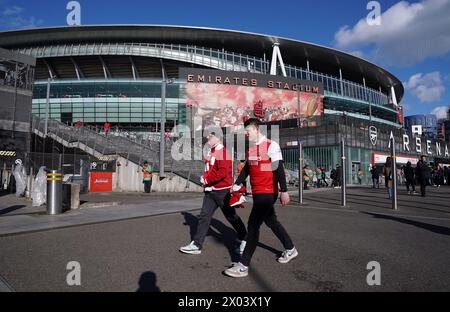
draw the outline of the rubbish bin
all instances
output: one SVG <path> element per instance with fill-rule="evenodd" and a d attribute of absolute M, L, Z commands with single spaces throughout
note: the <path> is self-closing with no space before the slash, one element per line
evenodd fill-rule
<path fill-rule="evenodd" d="M 62 185 L 63 177 L 62 173 L 61 173 L 56 170 L 50 170 L 47 174 L 47 214 L 53 215 L 62 213 Z"/>

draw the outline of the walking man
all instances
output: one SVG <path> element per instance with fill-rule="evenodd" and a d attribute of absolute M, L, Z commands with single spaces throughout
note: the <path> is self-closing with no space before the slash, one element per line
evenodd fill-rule
<path fill-rule="evenodd" d="M 110 130 L 110 124 L 107 118 L 106 121 L 104 124 L 105 137 L 106 135 L 107 137 Z"/>
<path fill-rule="evenodd" d="M 416 175 L 417 175 L 420 186 L 421 196 L 425 198 L 426 192 L 426 187 L 429 181 L 430 175 L 430 169 L 428 165 L 425 160 L 425 157 L 426 156 L 422 155 L 419 160 L 416 167 Z"/>
<path fill-rule="evenodd" d="M 416 193 L 415 189 L 415 185 L 414 170 L 411 165 L 411 163 L 409 160 L 403 170 L 404 172 L 406 188 L 407 188 L 407 193 L 411 195 L 410 186 L 412 187 L 412 193 L 414 194 Z"/>
<path fill-rule="evenodd" d="M 305 165 L 303 169 L 303 178 L 304 184 L 303 189 L 306 190 L 307 190 L 308 185 L 310 181 L 310 173 L 309 166 L 307 165 Z"/>
<path fill-rule="evenodd" d="M 259 125 L 259 120 L 255 118 L 250 118 L 244 123 L 245 131 L 251 145 L 247 152 L 247 163 L 233 186 L 233 190 L 239 189 L 242 184 L 249 175 L 252 188 L 253 200 L 253 206 L 249 217 L 248 226 L 247 244 L 243 252 L 240 262 L 235 264 L 223 273 L 231 277 L 244 277 L 248 275 L 248 269 L 259 239 L 259 231 L 263 222 L 267 225 L 282 243 L 285 250 L 277 260 L 280 263 L 287 263 L 298 255 L 298 253 L 290 237 L 278 220 L 275 212 L 274 205 L 280 192 L 280 200 L 282 205 L 287 205 L 289 202 L 289 195 L 287 189 L 281 150 L 279 144 L 269 139 L 260 132 Z M 279 191 L 278 183 L 280 187 Z"/>
<path fill-rule="evenodd" d="M 372 180 L 373 186 L 372 188 L 379 188 L 379 174 L 378 167 L 375 165 L 373 165 L 373 166 L 370 172 L 371 172 L 372 176 Z"/>
<path fill-rule="evenodd" d="M 239 252 L 243 252 L 246 242 L 245 240 L 247 233 L 245 226 L 241 219 L 236 213 L 235 208 L 230 206 L 229 202 L 230 198 L 230 190 L 232 187 L 232 161 L 225 147 L 218 136 L 213 132 L 208 133 L 208 143 L 211 148 L 205 161 L 205 168 L 203 176 L 201 178 L 201 182 L 204 188 L 204 196 L 202 208 L 199 218 L 197 230 L 190 244 L 182 247 L 179 250 L 184 253 L 191 254 L 200 254 L 202 249 L 205 238 L 209 228 L 212 217 L 216 209 L 220 207 L 226 218 L 236 231 L 240 244 Z"/>

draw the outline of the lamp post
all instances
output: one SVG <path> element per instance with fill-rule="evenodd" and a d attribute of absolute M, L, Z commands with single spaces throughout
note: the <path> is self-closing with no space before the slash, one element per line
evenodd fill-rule
<path fill-rule="evenodd" d="M 49 106 L 50 88 L 50 84 L 51 78 L 48 78 L 47 83 L 46 101 L 45 116 L 44 136 L 44 138 L 46 138 L 48 131 L 48 124 L 49 110 Z"/>
<path fill-rule="evenodd" d="M 160 178 L 165 178 L 165 161 L 164 163 L 165 157 L 165 132 L 166 110 L 166 88 L 167 84 L 171 84 L 175 80 L 171 79 L 166 79 L 166 77 L 164 77 L 162 81 L 161 88 L 161 115 L 160 130 L 161 134 L 160 147 Z"/>
<path fill-rule="evenodd" d="M 390 140 L 391 148 L 391 162 L 392 178 L 393 187 L 392 202 L 392 208 L 393 210 L 397 210 L 398 206 L 397 199 L 397 176 L 396 155 L 395 140 L 392 130 L 391 132 Z"/>
<path fill-rule="evenodd" d="M 303 162 L 303 142 L 300 141 L 300 129 L 301 125 L 300 112 L 300 92 L 301 91 L 297 90 L 297 133 L 298 155 L 298 163 L 299 169 L 298 167 L 299 181 L 299 188 L 298 192 L 299 200 L 299 204 L 303 204 L 303 178 L 302 174 Z"/>
<path fill-rule="evenodd" d="M 345 140 L 343 137 L 341 140 L 341 206 L 344 207 L 346 206 L 346 166 L 345 147 Z"/>

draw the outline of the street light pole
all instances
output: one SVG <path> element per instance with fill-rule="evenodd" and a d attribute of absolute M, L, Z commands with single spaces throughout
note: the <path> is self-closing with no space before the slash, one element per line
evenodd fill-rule
<path fill-rule="evenodd" d="M 14 90 L 13 111 L 12 130 L 11 134 L 13 140 L 15 137 L 15 120 L 16 116 L 17 100 L 17 82 L 19 73 L 18 64 L 16 61 L 14 80 Z"/>
<path fill-rule="evenodd" d="M 393 210 L 397 210 L 398 206 L 397 199 L 397 175 L 396 156 L 395 139 L 393 134 L 391 131 L 391 138 L 390 136 L 391 144 L 391 157 L 392 165 L 391 163 L 392 173 L 393 192 L 392 197 L 392 208 Z"/>
<path fill-rule="evenodd" d="M 49 110 L 49 106 L 50 88 L 50 82 L 51 78 L 48 78 L 47 83 L 46 103 L 45 116 L 45 121 L 44 134 L 44 138 L 46 138 L 48 130 L 48 126 Z"/>
<path fill-rule="evenodd" d="M 160 147 L 160 178 L 164 178 L 165 176 L 165 166 L 164 162 L 165 154 L 165 128 L 166 106 L 166 86 L 167 82 L 165 76 L 162 81 L 161 90 L 161 115 L 160 130 L 161 134 Z"/>
<path fill-rule="evenodd" d="M 299 168 L 298 172 L 299 176 L 299 203 L 302 204 L 303 204 L 303 177 L 302 173 L 303 167 L 303 143 L 301 142 L 299 142 Z"/>
<path fill-rule="evenodd" d="M 341 140 L 341 206 L 345 207 L 346 205 L 346 166 L 345 147 L 345 142 L 343 137 Z"/>
<path fill-rule="evenodd" d="M 297 93 L 297 133 L 298 155 L 298 166 L 299 166 L 298 170 L 299 180 L 299 191 L 298 189 L 299 195 L 298 193 L 299 199 L 299 204 L 303 204 L 303 178 L 302 174 L 303 162 L 303 144 L 300 140 L 300 129 L 301 125 L 300 112 L 300 92 L 298 88 Z"/>

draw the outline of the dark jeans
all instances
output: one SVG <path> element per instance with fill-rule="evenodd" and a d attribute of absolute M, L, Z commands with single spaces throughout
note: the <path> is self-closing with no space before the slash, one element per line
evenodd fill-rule
<path fill-rule="evenodd" d="M 200 214 L 196 233 L 193 239 L 195 245 L 201 249 L 210 225 L 211 220 L 214 213 L 217 208 L 220 207 L 224 215 L 228 221 L 236 231 L 239 240 L 244 240 L 248 234 L 244 224 L 241 219 L 236 213 L 236 209 L 229 205 L 230 194 L 229 190 L 217 191 L 205 192 L 201 213 Z"/>
<path fill-rule="evenodd" d="M 379 187 L 379 178 L 377 178 L 373 177 L 372 180 L 373 184 L 373 188 L 377 187 L 378 189 Z"/>
<path fill-rule="evenodd" d="M 146 193 L 150 193 L 151 189 L 152 180 L 144 180 L 144 192 Z"/>
<path fill-rule="evenodd" d="M 422 179 L 421 181 L 420 179 L 420 184 L 421 196 L 424 197 L 425 197 L 426 193 L 427 180 L 426 179 Z"/>
<path fill-rule="evenodd" d="M 410 186 L 412 187 L 412 191 L 415 192 L 415 184 L 414 179 L 406 179 L 406 186 L 408 193 L 410 190 Z"/>
<path fill-rule="evenodd" d="M 292 240 L 282 225 L 277 219 L 274 208 L 274 204 L 277 200 L 278 194 L 253 194 L 253 206 L 249 217 L 248 228 L 247 243 L 240 261 L 243 265 L 248 266 L 255 251 L 259 238 L 259 234 L 260 228 L 263 222 L 267 225 L 282 243 L 285 249 L 290 249 L 294 248 Z"/>
<path fill-rule="evenodd" d="M 338 181 L 336 179 L 332 179 L 331 187 L 335 187 L 338 186 Z"/>

